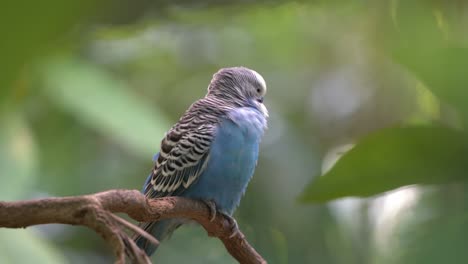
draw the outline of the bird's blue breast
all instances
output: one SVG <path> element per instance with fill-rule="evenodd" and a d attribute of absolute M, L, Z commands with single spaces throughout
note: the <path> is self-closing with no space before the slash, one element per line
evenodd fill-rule
<path fill-rule="evenodd" d="M 266 126 L 266 119 L 260 112 L 253 108 L 247 107 L 231 111 L 220 123 L 217 129 L 209 154 L 209 160 L 204 171 L 196 182 L 185 192 L 183 196 L 199 199 L 206 199 L 214 201 L 219 210 L 231 215 L 238 205 L 250 179 L 254 172 L 258 157 L 259 147 L 260 140 Z"/>

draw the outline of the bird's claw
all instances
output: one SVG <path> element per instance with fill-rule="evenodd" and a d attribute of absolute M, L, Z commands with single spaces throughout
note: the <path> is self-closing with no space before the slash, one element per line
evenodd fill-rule
<path fill-rule="evenodd" d="M 210 214 L 210 222 L 213 222 L 215 220 L 217 212 L 216 204 L 211 200 L 204 200 L 206 199 L 202 200 L 207 206 L 209 208 Z"/>
<path fill-rule="evenodd" d="M 229 238 L 233 238 L 240 234 L 240 230 L 237 222 L 234 218 L 226 214 L 222 213 L 225 218 L 226 218 L 230 225 L 231 231 L 231 235 L 230 233 Z"/>

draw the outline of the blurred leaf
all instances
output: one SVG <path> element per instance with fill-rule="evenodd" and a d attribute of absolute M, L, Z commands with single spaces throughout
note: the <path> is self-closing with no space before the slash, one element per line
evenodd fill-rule
<path fill-rule="evenodd" d="M 0 229 L 0 243 L 3 247 L 0 247 L 0 263 L 38 263 L 59 264 L 68 263 L 57 249 L 56 249 L 45 240 L 40 238 L 30 229 L 26 230 L 22 229 Z"/>
<path fill-rule="evenodd" d="M 0 101 L 4 94 L 10 90 L 9 87 L 12 81 L 18 78 L 18 74 L 31 59 L 41 54 L 51 46 L 53 42 L 59 40 L 63 42 L 64 39 L 60 39 L 64 34 L 69 32 L 71 28 L 77 26 L 84 17 L 88 17 L 100 3 L 88 0 L 80 1 L 45 0 L 40 2 L 30 1 L 6 1 L 2 7 L 0 13 L 0 35 L 2 40 L 0 42 L 0 57 L 3 61 L 0 65 L 0 88 Z"/>
<path fill-rule="evenodd" d="M 5 112 L 0 114 L 0 191 L 0 200 L 14 200 L 22 197 L 29 192 L 35 180 L 37 165 L 37 158 L 35 144 L 30 131 L 22 116 L 16 113 Z"/>
<path fill-rule="evenodd" d="M 44 73 L 45 85 L 45 92 L 55 103 L 89 126 L 100 131 L 105 135 L 111 136 L 118 142 L 145 158 L 151 157 L 169 125 L 163 114 L 159 112 L 156 106 L 131 92 L 129 87 L 101 69 L 86 62 L 71 58 L 61 58 L 50 62 L 46 65 Z"/>
<path fill-rule="evenodd" d="M 384 31 L 388 34 L 386 38 L 389 52 L 396 61 L 407 68 L 423 82 L 441 100 L 455 107 L 464 117 L 465 121 L 468 120 L 468 105 L 465 100 L 468 96 L 468 76 L 466 72 L 468 65 L 468 47 L 459 40 L 457 34 L 450 34 L 448 21 L 444 18 L 457 15 L 453 11 L 443 10 L 436 6 L 432 6 L 424 1 L 399 1 L 399 7 L 395 12 L 391 25 L 391 29 Z"/>
<path fill-rule="evenodd" d="M 346 196 L 368 196 L 373 195 L 406 185 L 415 184 L 424 184 L 445 183 L 466 178 L 468 150 L 468 143 L 464 134 L 446 128 L 436 127 L 409 127 L 405 128 L 398 128 L 386 129 L 371 135 L 364 139 L 340 159 L 331 170 L 307 186 L 300 199 L 305 202 L 322 202 Z"/>
<path fill-rule="evenodd" d="M 418 111 L 417 111 L 407 118 L 407 124 L 415 125 L 419 125 L 430 124 L 431 121 L 439 119 L 441 116 L 440 104 L 438 98 L 434 96 L 435 95 L 420 82 L 418 82 L 415 87 L 416 94 L 415 98 L 418 106 Z"/>
<path fill-rule="evenodd" d="M 439 98 L 453 106 L 463 114 L 465 119 L 468 118 L 468 105 L 465 98 L 468 98 L 468 76 L 465 71 L 468 69 L 468 48 L 462 47 L 452 47 L 444 48 L 434 47 L 431 49 L 424 49 L 422 50 L 418 47 L 414 47 L 414 50 L 402 50 L 396 51 L 395 55 L 398 61 L 409 69 L 426 84 L 428 88 L 432 90 Z"/>

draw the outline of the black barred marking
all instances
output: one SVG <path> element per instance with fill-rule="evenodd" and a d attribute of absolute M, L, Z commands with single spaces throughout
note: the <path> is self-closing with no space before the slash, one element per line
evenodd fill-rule
<path fill-rule="evenodd" d="M 175 142 L 179 141 L 182 135 L 179 133 L 175 131 L 172 131 L 167 134 L 167 139 L 171 141 Z"/>
<path fill-rule="evenodd" d="M 183 165 L 182 160 L 178 159 L 175 159 L 174 162 L 175 165 L 177 165 L 177 167 L 183 167 Z"/>
<path fill-rule="evenodd" d="M 175 159 L 181 157 L 182 153 L 179 151 L 174 151 L 172 154 L 171 158 Z"/>
<path fill-rule="evenodd" d="M 163 168 L 163 171 L 165 168 L 167 173 L 171 173 L 175 171 L 177 169 L 171 164 L 173 163 L 168 162 L 166 167 Z"/>
<path fill-rule="evenodd" d="M 167 144 L 163 141 L 161 144 L 161 151 L 164 153 L 169 153 L 173 147 L 174 146 L 172 146 L 168 144 Z"/>
<path fill-rule="evenodd" d="M 198 155 L 202 155 L 203 153 L 202 149 L 199 149 L 195 148 L 194 147 L 193 152 Z"/>
<path fill-rule="evenodd" d="M 189 156 L 186 156 L 184 160 L 190 163 L 194 163 L 196 160 Z"/>
<path fill-rule="evenodd" d="M 190 142 L 183 141 L 185 142 L 180 142 L 180 145 L 179 146 L 184 149 L 189 149 L 192 145 L 188 143 Z"/>

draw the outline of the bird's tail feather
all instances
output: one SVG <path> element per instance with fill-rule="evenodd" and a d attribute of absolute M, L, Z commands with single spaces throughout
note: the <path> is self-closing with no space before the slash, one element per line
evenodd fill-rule
<path fill-rule="evenodd" d="M 140 224 L 141 228 L 156 238 L 160 242 L 165 239 L 169 237 L 173 232 L 176 229 L 181 225 L 179 222 L 174 219 L 166 219 L 168 220 L 163 220 L 156 222 L 144 223 Z M 158 246 L 150 242 L 145 238 L 139 235 L 134 238 L 134 240 L 138 247 L 145 251 L 148 256 L 151 256 L 156 250 Z"/>

